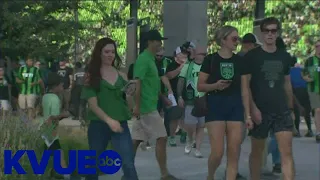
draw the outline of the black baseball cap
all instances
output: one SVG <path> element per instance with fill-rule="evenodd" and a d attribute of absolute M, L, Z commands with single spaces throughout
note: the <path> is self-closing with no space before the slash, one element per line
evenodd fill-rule
<path fill-rule="evenodd" d="M 166 40 L 169 38 L 162 37 L 159 31 L 157 30 L 151 30 L 147 32 L 146 35 L 146 40 L 155 40 L 159 41 Z"/>
<path fill-rule="evenodd" d="M 193 42 L 189 41 L 186 42 L 181 46 L 187 49 L 190 48 L 194 48 L 192 49 L 196 48 L 195 44 Z"/>
<path fill-rule="evenodd" d="M 248 33 L 244 35 L 242 39 L 242 43 L 252 43 L 261 45 L 261 41 L 260 43 L 259 41 L 254 34 L 250 33 Z"/>
<path fill-rule="evenodd" d="M 188 50 L 184 47 L 182 45 L 181 47 L 177 47 L 175 51 L 174 52 L 174 56 L 176 56 L 176 55 L 181 53 L 185 54 L 189 54 Z"/>

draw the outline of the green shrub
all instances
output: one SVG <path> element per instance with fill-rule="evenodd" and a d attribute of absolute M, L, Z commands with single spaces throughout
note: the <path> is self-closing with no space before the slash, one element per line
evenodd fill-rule
<path fill-rule="evenodd" d="M 0 162 L 4 162 L 4 150 L 12 150 L 12 154 L 16 153 L 19 150 L 35 150 L 37 156 L 41 155 L 41 151 L 43 150 L 43 144 L 42 140 L 39 135 L 38 128 L 34 124 L 30 123 L 26 123 L 22 121 L 19 117 L 12 117 L 5 118 L 0 120 L 0 149 L 1 147 L 0 156 Z M 39 176 L 32 173 L 32 169 L 29 161 L 25 155 L 20 159 L 20 163 L 27 173 L 27 175 L 18 175 L 14 170 L 12 175 L 4 175 L 3 171 L 4 165 L 3 163 L 0 163 L 0 179 L 2 180 L 13 179 L 17 180 L 22 179 L 32 179 L 34 180 L 39 179 L 43 179 L 43 175 Z"/>
<path fill-rule="evenodd" d="M 44 149 L 44 143 L 40 136 L 38 129 L 38 125 L 35 123 L 26 123 L 21 121 L 19 117 L 13 117 L 13 116 L 4 120 L 0 120 L 0 162 L 4 162 L 4 150 L 12 150 L 13 155 L 18 150 L 26 149 L 27 150 L 35 150 L 38 160 L 42 157 L 42 153 Z M 62 148 L 64 152 L 65 159 L 68 165 L 68 150 L 84 150 L 89 149 L 88 146 L 87 134 L 86 130 L 79 130 L 73 131 L 73 129 L 71 128 L 59 126 L 59 131 L 59 140 Z M 13 170 L 13 175 L 4 175 L 3 170 L 3 163 L 0 163 L 0 180 L 41 180 L 47 180 L 49 175 L 49 171 L 53 166 L 52 157 L 48 164 L 46 171 L 44 175 L 37 175 L 33 174 L 33 171 L 27 156 L 23 156 L 19 162 L 27 173 L 26 175 L 19 175 Z M 111 145 L 110 143 L 106 149 L 112 149 Z M 77 126 L 75 129 L 79 129 Z M 75 171 L 74 174 L 78 174 Z"/>

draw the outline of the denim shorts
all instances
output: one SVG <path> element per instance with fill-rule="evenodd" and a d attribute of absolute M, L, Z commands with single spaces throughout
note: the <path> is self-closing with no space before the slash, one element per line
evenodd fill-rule
<path fill-rule="evenodd" d="M 208 108 L 208 112 L 205 118 L 206 123 L 207 122 L 216 121 L 244 121 L 244 109 L 242 103 L 242 98 L 240 93 L 236 93 L 238 94 L 224 95 L 218 95 L 212 94 L 208 95 L 208 104 L 207 102 Z"/>

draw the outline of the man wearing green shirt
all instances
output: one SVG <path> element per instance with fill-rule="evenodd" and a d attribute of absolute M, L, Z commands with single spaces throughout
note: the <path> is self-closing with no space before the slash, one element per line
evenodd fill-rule
<path fill-rule="evenodd" d="M 26 61 L 26 66 L 24 66 L 20 67 L 16 80 L 16 81 L 20 86 L 20 91 L 19 95 L 18 100 L 19 107 L 23 110 L 27 110 L 29 120 L 33 118 L 34 118 L 35 114 L 34 110 L 37 96 L 37 85 L 41 84 L 42 82 L 39 71 L 39 69 L 33 66 L 33 60 L 29 56 Z"/>
<path fill-rule="evenodd" d="M 138 118 L 134 121 L 132 129 L 132 135 L 135 152 L 141 142 L 146 141 L 152 138 L 157 139 L 156 146 L 156 156 L 160 169 L 162 177 L 160 178 L 163 180 L 173 180 L 178 179 L 168 173 L 167 165 L 166 160 L 166 140 L 167 134 L 164 126 L 163 121 L 157 109 L 158 102 L 160 91 L 160 79 L 158 69 L 155 62 L 155 55 L 160 49 L 162 45 L 161 41 L 167 38 L 163 38 L 157 30 L 151 30 L 146 33 L 147 44 L 147 48 L 139 55 L 134 65 L 134 72 L 133 70 L 134 77 L 137 81 L 136 88 L 135 102 L 136 104 L 133 111 L 134 115 Z"/>
<path fill-rule="evenodd" d="M 307 59 L 307 60 L 304 66 L 305 70 L 305 75 L 307 75 L 303 78 L 308 82 L 309 82 L 309 95 L 311 103 L 312 108 L 315 110 L 315 122 L 317 134 L 316 135 L 316 141 L 320 143 L 320 40 L 317 40 L 315 46 L 315 55 Z"/>

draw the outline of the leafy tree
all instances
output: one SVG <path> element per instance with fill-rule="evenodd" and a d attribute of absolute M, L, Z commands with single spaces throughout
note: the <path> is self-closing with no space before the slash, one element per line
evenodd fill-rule
<path fill-rule="evenodd" d="M 118 48 L 121 55 L 125 54 L 126 42 L 126 21 L 129 17 L 129 1 L 108 1 L 104 0 L 96 1 L 69 0 L 61 1 L 28 1 L 12 0 L 0 2 L 0 26 L 2 34 L 0 34 L 0 45 L 3 53 L 14 58 L 18 56 L 23 57 L 30 54 L 48 59 L 56 59 L 68 57 L 74 59 L 76 53 L 78 59 L 84 60 L 89 57 L 95 42 L 100 38 L 105 36 L 112 37 L 118 44 Z M 266 16 L 275 16 L 281 19 L 283 27 L 283 36 L 289 47 L 291 53 L 301 57 L 308 55 L 312 50 L 311 45 L 319 35 L 318 31 L 320 26 L 320 8 L 319 1 L 315 0 L 306 1 L 294 0 L 287 0 L 281 1 L 267 0 L 266 5 Z M 254 14 L 255 0 L 248 0 L 244 1 L 236 0 L 208 0 L 208 37 L 209 53 L 217 49 L 213 38 L 216 30 L 224 24 L 232 25 L 238 28 L 240 36 L 252 31 L 253 26 Z M 156 28 L 162 31 L 163 27 L 162 9 L 163 1 L 155 0 L 139 0 L 138 18 L 143 19 L 147 19 L 152 28 Z"/>
<path fill-rule="evenodd" d="M 273 1 L 267 1 L 266 15 L 274 15 L 282 20 L 283 31 L 282 35 L 286 43 L 289 47 L 290 52 L 303 60 L 312 53 L 313 49 L 313 45 L 316 40 L 320 38 L 319 32 L 320 28 L 320 20 L 319 22 L 320 14 L 320 2 L 315 0 L 306 1 L 296 0 Z"/>
<path fill-rule="evenodd" d="M 252 32 L 253 22 L 254 9 L 255 5 L 255 0 L 237 1 L 209 0 L 208 3 L 208 51 L 211 52 L 215 51 L 218 48 L 214 40 L 214 36 L 216 31 L 222 26 L 226 24 L 234 26 L 238 29 L 241 36 L 248 32 Z"/>

